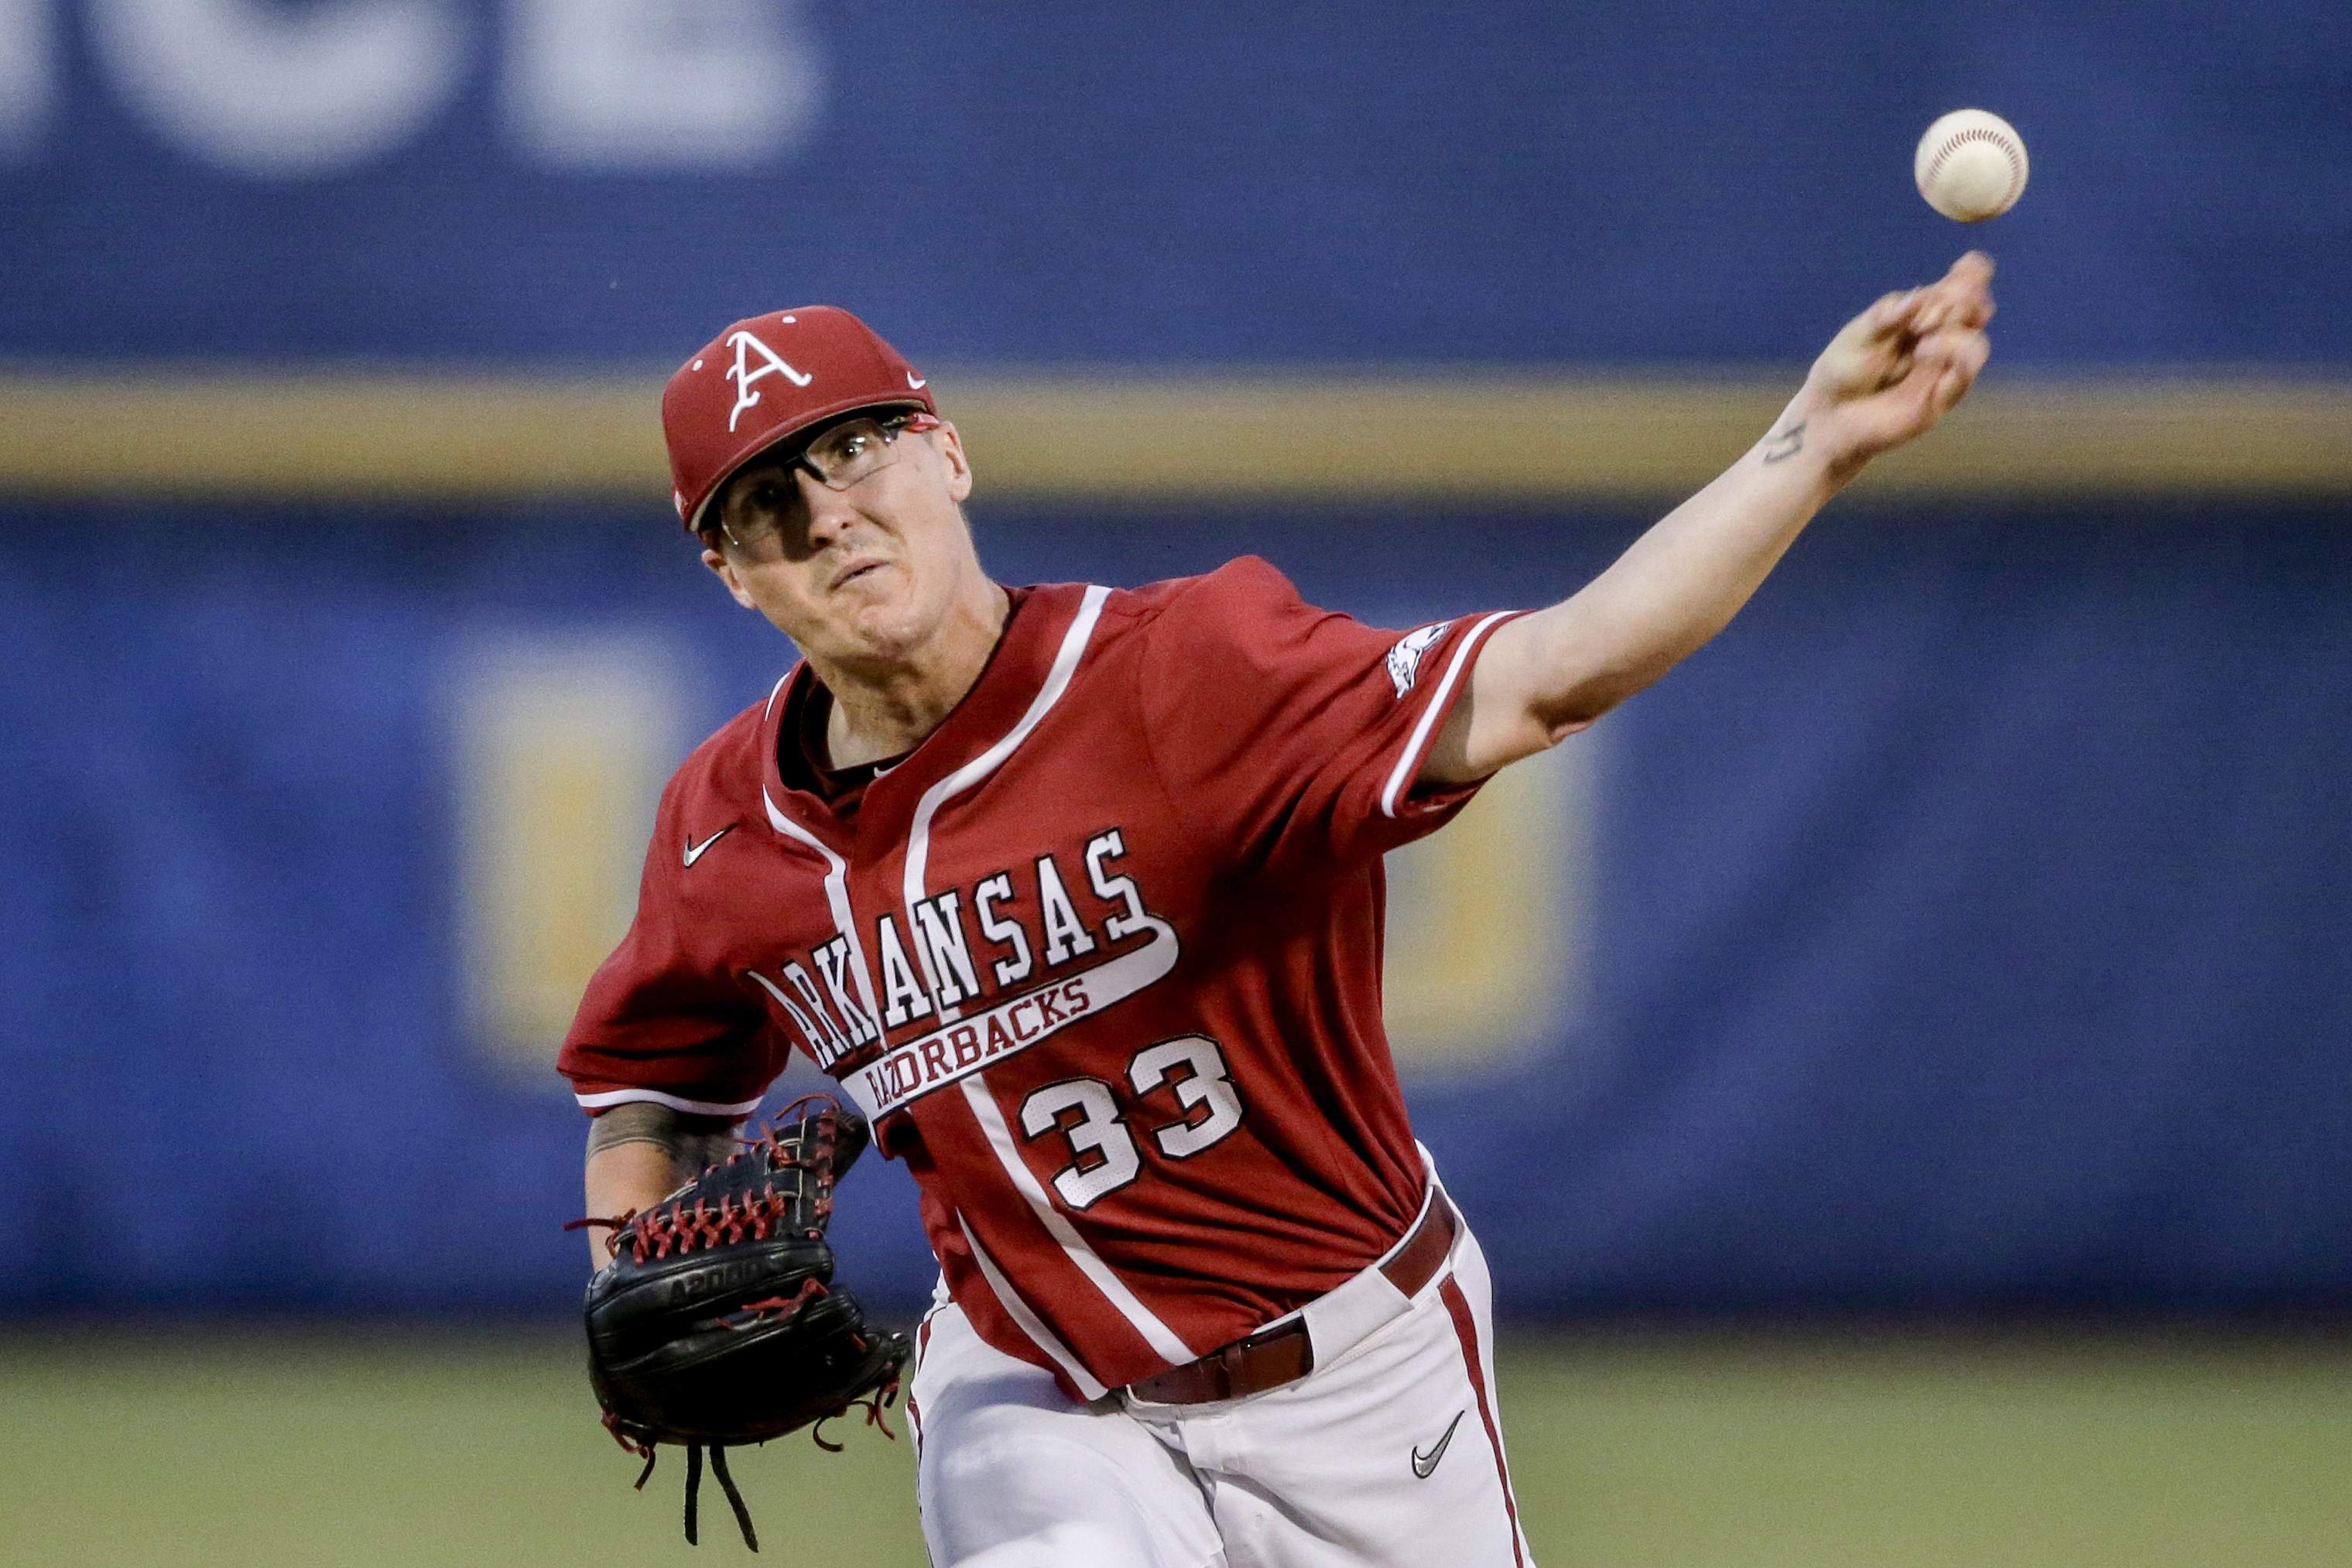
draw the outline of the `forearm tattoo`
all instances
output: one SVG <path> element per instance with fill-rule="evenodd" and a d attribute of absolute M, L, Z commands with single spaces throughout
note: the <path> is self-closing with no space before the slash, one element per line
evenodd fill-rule
<path fill-rule="evenodd" d="M 629 1102 L 608 1109 L 592 1121 L 587 1142 L 587 1156 L 593 1158 L 604 1150 L 629 1143 L 649 1143 L 667 1151 L 682 1179 L 732 1154 L 740 1122 L 724 1118 L 691 1115 L 653 1102 Z"/>
<path fill-rule="evenodd" d="M 1769 435 L 1763 445 L 1762 461 L 1767 464 L 1775 463 L 1795 455 L 1803 449 L 1803 438 L 1809 422 L 1801 422 L 1788 429 Z"/>

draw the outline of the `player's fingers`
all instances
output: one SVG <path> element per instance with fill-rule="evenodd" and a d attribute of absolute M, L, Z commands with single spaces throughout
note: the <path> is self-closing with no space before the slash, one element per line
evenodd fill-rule
<path fill-rule="evenodd" d="M 1947 278 L 1980 289 L 1988 289 L 1996 270 L 1996 264 L 1987 252 L 1972 249 L 1958 258 L 1948 271 Z"/>
<path fill-rule="evenodd" d="M 1963 358 L 1969 366 L 1972 375 L 1980 372 L 1989 360 L 1991 347 L 1990 339 L 1980 331 L 1968 334 L 1961 346 Z"/>
<path fill-rule="evenodd" d="M 1981 288 L 1971 287 L 1961 289 L 1954 295 L 1949 324 L 1969 330 L 1980 330 L 1990 322 L 1996 310 L 1995 301 L 1989 291 Z"/>
<path fill-rule="evenodd" d="M 1866 336 L 1874 339 L 1891 335 L 1905 325 L 1913 312 L 1923 291 L 1916 289 L 1892 292 L 1882 297 L 1857 321 Z"/>
<path fill-rule="evenodd" d="M 1939 367 L 1935 378 L 1932 403 L 1937 416 L 1948 411 L 1965 395 L 1989 358 L 1990 342 L 1979 333 L 1950 335 L 1937 342 L 1936 353 Z"/>
<path fill-rule="evenodd" d="M 1913 350 L 1925 335 L 1918 321 L 1919 312 L 1931 295 L 1928 288 L 1889 292 L 1847 323 L 1825 350 L 1816 369 L 1845 396 L 1868 395 L 1907 381 L 1913 373 Z"/>
<path fill-rule="evenodd" d="M 1955 262 L 1945 277 L 1927 291 L 1933 298 L 1932 321 L 1924 330 L 1934 331 L 1947 326 L 1980 327 L 1990 321 L 1994 308 L 1990 286 L 1993 272 L 1992 259 L 1980 251 L 1970 251 Z"/>
<path fill-rule="evenodd" d="M 1936 416 L 1939 418 L 1952 408 L 1963 398 L 1973 384 L 1973 376 L 1961 367 L 1954 366 L 1948 369 L 1938 380 L 1934 390 L 1932 404 Z"/>
<path fill-rule="evenodd" d="M 1989 361 L 1990 347 L 1990 341 L 1979 333 L 1971 335 L 1960 344 L 1956 362 L 1958 368 L 1963 371 L 1968 384 L 1972 384 Z"/>
<path fill-rule="evenodd" d="M 1981 307 L 1989 311 L 1993 265 L 1990 258 L 1981 251 L 1971 251 L 1958 258 L 1939 280 L 1918 291 L 1924 298 L 1923 312 L 1935 318 L 1927 331 L 1974 314 Z"/>
<path fill-rule="evenodd" d="M 1923 338 L 1915 353 L 1922 363 L 1929 363 L 1940 367 L 1958 363 L 1966 358 L 1969 342 L 1980 335 L 1955 327 L 1949 327 Z"/>

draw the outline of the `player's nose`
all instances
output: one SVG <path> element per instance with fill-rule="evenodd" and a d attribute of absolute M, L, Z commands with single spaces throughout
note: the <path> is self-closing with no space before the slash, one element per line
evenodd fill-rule
<path fill-rule="evenodd" d="M 859 515 L 845 492 L 830 489 L 804 468 L 796 468 L 793 474 L 800 492 L 801 508 L 806 521 L 808 546 L 812 552 L 821 551 L 829 545 L 840 542 L 843 532 L 849 528 Z"/>

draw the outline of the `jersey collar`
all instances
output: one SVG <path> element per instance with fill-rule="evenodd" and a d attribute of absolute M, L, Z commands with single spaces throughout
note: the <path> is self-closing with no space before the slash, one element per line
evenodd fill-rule
<path fill-rule="evenodd" d="M 1017 725 L 1049 676 L 1065 635 L 1081 609 L 1087 589 L 1083 584 L 1010 588 L 1013 603 L 1005 628 L 979 679 L 937 730 L 887 772 L 866 784 L 845 818 L 818 795 L 785 785 L 779 765 L 779 742 L 793 743 L 783 727 L 793 723 L 817 681 L 805 659 L 794 667 L 771 697 L 760 730 L 762 782 L 770 800 L 802 823 L 845 833 L 903 832 L 924 790 L 983 752 Z"/>

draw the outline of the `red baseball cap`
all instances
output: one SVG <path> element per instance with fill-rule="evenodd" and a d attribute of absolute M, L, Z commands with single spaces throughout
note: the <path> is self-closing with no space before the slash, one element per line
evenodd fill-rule
<path fill-rule="evenodd" d="M 707 503 L 734 471 L 762 451 L 820 421 L 859 408 L 893 405 L 938 411 L 928 384 L 893 347 L 855 315 L 835 307 L 815 304 L 738 321 L 688 360 L 670 379 L 662 400 L 662 418 L 673 477 L 673 500 L 684 526 L 694 531 Z"/>

